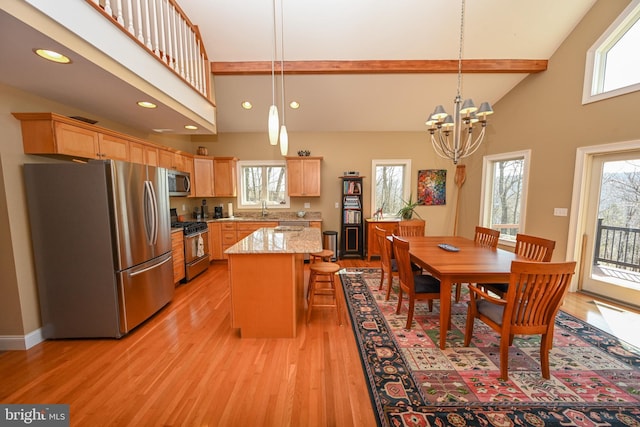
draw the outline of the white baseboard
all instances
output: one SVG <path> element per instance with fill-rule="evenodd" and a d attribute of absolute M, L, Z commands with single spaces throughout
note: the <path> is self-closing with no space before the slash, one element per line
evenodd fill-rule
<path fill-rule="evenodd" d="M 40 328 L 36 330 L 31 332 L 24 336 L 20 335 L 6 335 L 4 336 L 0 335 L 0 351 L 21 350 L 27 350 L 36 345 L 44 341 L 44 338 L 42 334 L 42 330 Z"/>

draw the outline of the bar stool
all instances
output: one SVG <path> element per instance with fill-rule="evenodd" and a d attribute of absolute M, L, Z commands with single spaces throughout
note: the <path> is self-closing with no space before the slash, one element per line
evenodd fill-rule
<path fill-rule="evenodd" d="M 334 276 L 341 268 L 339 264 L 331 262 L 321 262 L 310 263 L 310 272 L 309 283 L 307 295 L 308 308 L 307 315 L 307 323 L 309 322 L 313 308 L 320 307 L 335 307 L 337 311 L 339 325 L 342 325 L 341 315 L 340 300 L 337 293 Z M 332 296 L 332 302 L 323 301 L 319 304 L 315 299 L 317 295 Z M 328 286 L 318 286 L 323 283 L 328 284 Z"/>
<path fill-rule="evenodd" d="M 323 262 L 330 262 L 331 258 L 334 256 L 334 252 L 330 250 L 326 249 L 314 253 L 310 253 L 311 261 L 311 263 L 315 263 L 317 259 Z"/>

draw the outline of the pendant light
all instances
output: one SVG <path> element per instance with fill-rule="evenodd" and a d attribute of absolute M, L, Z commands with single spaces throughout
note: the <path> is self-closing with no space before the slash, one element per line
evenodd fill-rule
<path fill-rule="evenodd" d="M 275 99 L 275 67 L 276 45 L 276 7 L 275 0 L 272 3 L 273 8 L 272 12 L 273 24 L 272 54 L 271 69 L 272 91 L 272 105 L 270 106 L 268 120 L 268 131 L 269 141 L 271 145 L 277 145 L 278 141 L 278 132 L 279 122 L 278 111 Z"/>
<path fill-rule="evenodd" d="M 286 128 L 285 119 L 285 112 L 286 108 L 285 103 L 285 94 L 284 71 L 284 29 L 283 4 L 284 0 L 281 0 L 280 4 L 281 20 L 281 39 L 280 37 L 281 45 L 281 83 L 282 105 L 281 104 L 282 112 L 282 124 L 280 130 L 280 151 L 282 156 L 286 156 L 288 153 L 288 133 Z"/>

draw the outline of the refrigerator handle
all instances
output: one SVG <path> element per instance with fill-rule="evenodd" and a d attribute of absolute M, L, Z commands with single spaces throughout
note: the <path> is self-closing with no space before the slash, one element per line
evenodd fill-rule
<path fill-rule="evenodd" d="M 157 242 L 158 216 L 155 196 L 151 181 L 144 181 L 144 212 L 145 230 L 147 241 L 151 246 Z"/>
<path fill-rule="evenodd" d="M 155 189 L 152 182 L 149 182 L 150 194 L 152 203 L 151 203 L 153 215 L 153 245 L 157 244 L 158 235 L 159 231 L 159 222 L 158 203 L 156 194 Z"/>
<path fill-rule="evenodd" d="M 143 273 L 156 268 L 172 260 L 172 259 L 171 255 L 165 259 L 153 265 L 134 272 L 130 273 L 130 277 L 134 277 L 135 276 Z"/>

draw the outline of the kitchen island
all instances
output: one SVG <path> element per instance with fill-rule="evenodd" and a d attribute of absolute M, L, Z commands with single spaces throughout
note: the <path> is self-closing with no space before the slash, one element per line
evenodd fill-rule
<path fill-rule="evenodd" d="M 259 229 L 227 249 L 225 253 L 228 257 L 231 297 L 231 315 L 232 327 L 240 329 L 240 337 L 245 338 L 292 338 L 296 336 L 298 324 L 304 317 L 305 304 L 304 285 L 304 254 L 322 250 L 321 234 L 319 229 L 314 227 L 286 226 Z"/>

